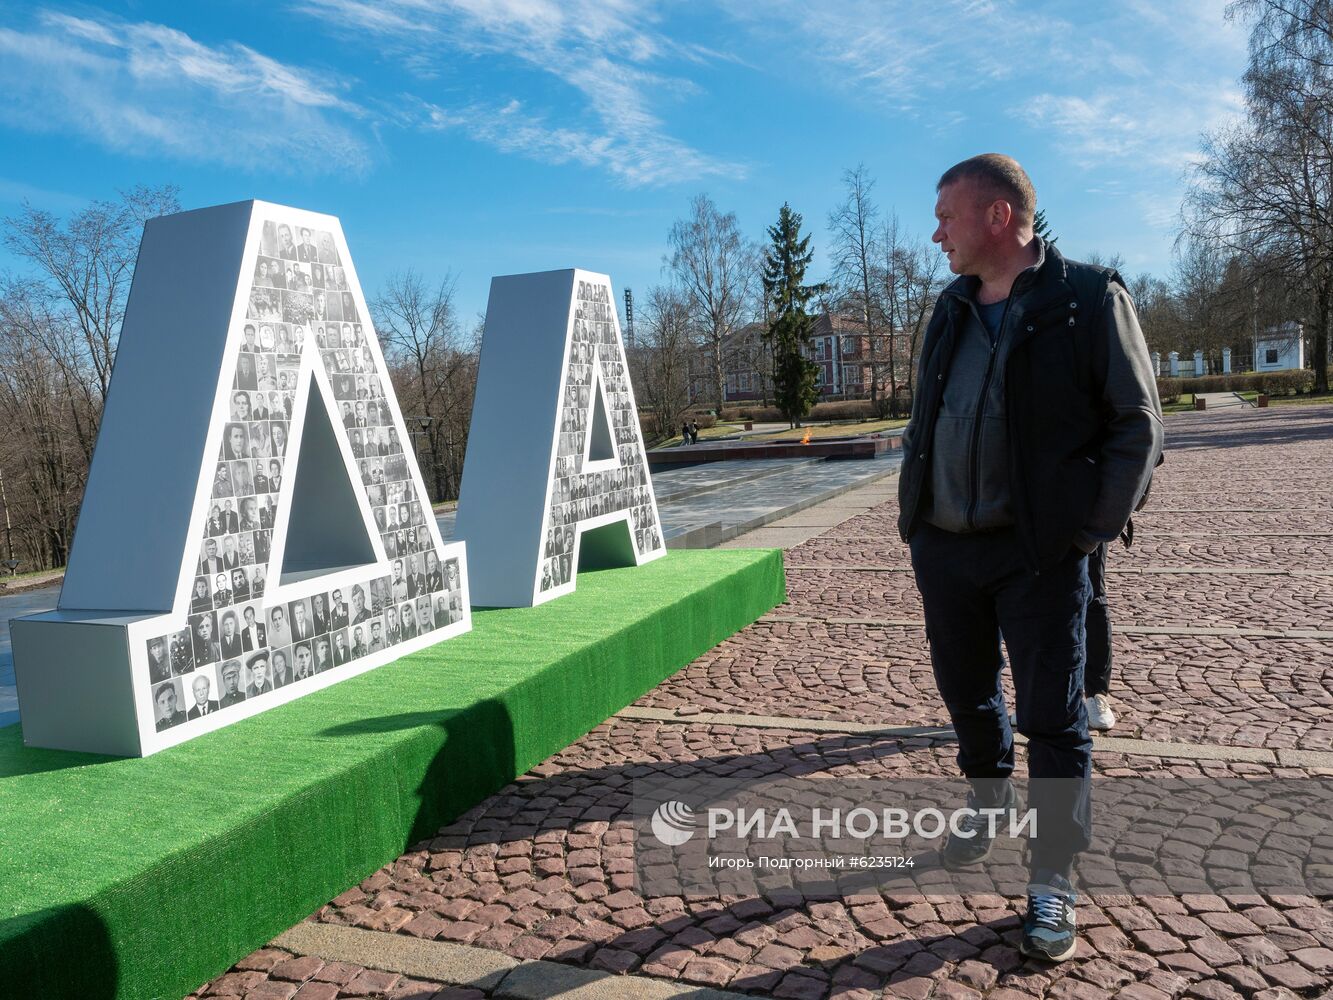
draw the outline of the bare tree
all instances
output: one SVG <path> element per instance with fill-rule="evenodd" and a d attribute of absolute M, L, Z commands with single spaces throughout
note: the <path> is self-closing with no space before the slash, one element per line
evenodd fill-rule
<path fill-rule="evenodd" d="M 1251 23 L 1250 60 L 1245 76 L 1246 112 L 1245 120 L 1207 135 L 1187 205 L 1189 234 L 1242 257 L 1257 271 L 1266 270 L 1300 286 L 1313 314 L 1315 390 L 1328 392 L 1328 339 L 1333 317 L 1333 6 L 1326 0 L 1240 0 L 1229 7 L 1229 15 L 1245 18 Z"/>
<path fill-rule="evenodd" d="M 63 298 L 84 345 L 83 358 L 91 365 L 100 399 L 105 400 L 126 300 L 144 224 L 148 219 L 179 211 L 178 188 L 169 185 L 157 188 L 139 186 L 123 193 L 119 202 L 98 201 L 71 216 L 62 226 L 52 214 L 25 203 L 22 213 L 5 220 L 5 244 L 12 253 L 33 263 Z"/>
<path fill-rule="evenodd" d="M 460 333 L 454 306 L 455 277 L 449 272 L 438 282 L 430 285 L 416 270 L 392 273 L 371 305 L 375 328 L 386 350 L 386 359 L 407 427 L 414 440 L 424 439 L 429 454 L 433 500 L 455 499 L 458 495 L 477 372 L 476 343 L 466 342 Z"/>
<path fill-rule="evenodd" d="M 834 287 L 842 294 L 843 302 L 854 306 L 865 324 L 871 399 L 877 407 L 879 380 L 881 318 L 885 312 L 880 296 L 882 287 L 876 270 L 881 252 L 875 230 L 878 209 L 870 198 L 875 181 L 869 176 L 863 163 L 853 169 L 845 170 L 842 177 L 845 195 L 844 200 L 829 216 L 828 225 L 832 237 L 831 248 Z M 891 319 L 888 352 L 892 400 L 896 386 L 894 371 L 894 340 Z M 896 215 L 887 228 L 897 235 Z"/>
<path fill-rule="evenodd" d="M 7 431 L 0 439 L 0 466 L 6 473 L 12 489 L 6 491 L 7 518 L 17 521 L 22 562 L 39 568 L 62 565 L 66 561 L 88 468 L 87 458 L 73 430 L 76 416 L 85 424 L 95 419 L 95 413 L 83 411 L 79 400 L 70 398 L 66 372 L 50 353 L 47 345 L 59 341 L 58 328 L 65 318 L 50 311 L 50 299 L 41 283 L 9 280 L 0 293 L 0 418 Z"/>
<path fill-rule="evenodd" d="M 1184 335 L 1183 343 L 1177 339 L 1177 345 L 1188 350 L 1207 349 L 1218 339 L 1221 325 L 1221 291 L 1226 264 L 1217 244 L 1185 233 L 1177 243 L 1172 276 L 1176 294 L 1177 314 L 1182 323 L 1178 333 Z"/>
<path fill-rule="evenodd" d="M 656 438 L 670 437 L 689 405 L 689 371 L 691 354 L 695 351 L 688 297 L 679 287 L 658 284 L 650 289 L 639 310 L 639 332 L 636 345 L 630 355 L 631 371 L 638 403 L 651 414 Z"/>
<path fill-rule="evenodd" d="M 723 214 L 705 193 L 692 199 L 689 216 L 674 223 L 668 237 L 670 253 L 665 262 L 678 283 L 688 296 L 693 323 L 709 353 L 714 395 L 719 412 L 725 400 L 725 340 L 742 324 L 753 288 L 755 252 L 742 238 L 734 213 Z"/>
<path fill-rule="evenodd" d="M 891 215 L 882 232 L 880 243 L 882 258 L 881 278 L 886 312 L 893 335 L 905 339 L 906 357 L 902 358 L 903 376 L 909 399 L 915 390 L 914 379 L 924 333 L 932 315 L 935 303 L 944 285 L 944 256 L 921 238 L 904 236 L 900 231 L 896 214 Z M 899 376 L 895 366 L 891 385 L 894 396 L 891 411 L 895 416 L 901 411 L 898 402 Z"/>
<path fill-rule="evenodd" d="M 1125 264 L 1124 256 L 1118 252 L 1107 256 L 1097 249 L 1093 249 L 1084 258 L 1084 262 L 1100 267 L 1123 271 Z"/>
<path fill-rule="evenodd" d="M 1182 326 L 1177 300 L 1170 285 L 1164 280 L 1147 273 L 1142 273 L 1129 280 L 1128 288 L 1149 350 L 1160 355 L 1170 351 L 1173 345 L 1178 343 Z"/>
<path fill-rule="evenodd" d="M 771 339 L 766 336 L 767 327 L 757 322 L 743 327 L 732 337 L 731 350 L 733 365 L 737 373 L 748 373 L 756 380 L 753 388 L 759 392 L 762 404 L 768 406 L 773 389 L 774 369 L 774 351 Z"/>
<path fill-rule="evenodd" d="M 143 226 L 147 219 L 179 209 L 174 186 L 123 191 L 118 202 L 98 201 L 63 221 L 26 203 L 19 215 L 3 220 L 3 244 L 30 271 L 0 278 L 0 417 L 7 431 L 0 446 L 0 469 L 6 480 L 4 506 L 16 558 L 43 568 L 65 563 L 97 435 Z"/>
<path fill-rule="evenodd" d="M 902 230 L 896 211 L 892 211 L 885 222 L 878 240 L 882 261 L 879 274 L 882 292 L 882 302 L 889 330 L 889 364 L 890 398 L 887 413 L 896 418 L 899 412 L 899 402 L 897 360 L 894 346 L 895 334 L 906 332 L 906 313 L 911 295 L 910 276 L 919 262 L 915 259 L 913 241 Z"/>

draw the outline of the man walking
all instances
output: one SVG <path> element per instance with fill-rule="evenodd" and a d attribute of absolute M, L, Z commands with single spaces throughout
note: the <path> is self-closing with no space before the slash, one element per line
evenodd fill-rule
<path fill-rule="evenodd" d="M 958 765 L 973 787 L 967 803 L 975 810 L 1016 808 L 1014 740 L 1001 688 L 1002 638 L 1012 667 L 1018 729 L 1027 737 L 1031 806 L 1037 813 L 1037 835 L 1030 840 L 1028 906 L 1020 949 L 1031 957 L 1063 962 L 1076 950 L 1073 859 L 1089 845 L 1091 745 L 1083 693 L 1089 552 L 1118 536 L 1147 485 L 1162 444 L 1161 412 L 1147 350 L 1123 282 L 1114 271 L 1068 261 L 1033 232 L 1036 194 L 1023 168 L 1007 155 L 985 154 L 959 163 L 940 177 L 934 236 L 958 277 L 940 296 L 925 336 L 911 421 L 903 436 L 904 467 L 900 479 L 900 535 L 910 544 L 913 569 L 922 597 L 936 683 L 959 738 Z M 951 834 L 941 854 L 947 868 L 976 864 L 988 857 L 994 842 L 985 815 L 962 835 Z"/>

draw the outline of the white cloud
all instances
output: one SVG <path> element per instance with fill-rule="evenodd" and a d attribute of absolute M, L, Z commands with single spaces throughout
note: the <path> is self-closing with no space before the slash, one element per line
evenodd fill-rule
<path fill-rule="evenodd" d="M 1073 28 L 1053 11 L 1018 10 L 1010 0 L 944 0 L 926 5 L 906 0 L 844 0 L 836 5 L 811 5 L 800 0 L 770 0 L 757 4 L 747 0 L 716 0 L 722 11 L 771 49 L 774 66 L 800 65 L 801 72 L 828 88 L 899 112 L 930 117 L 954 95 L 960 111 L 974 101 L 976 92 L 1008 80 L 1021 79 L 1039 66 L 1048 73 L 1065 63 Z"/>
<path fill-rule="evenodd" d="M 720 172 L 719 166 L 688 146 L 663 136 L 646 149 L 625 136 L 551 124 L 543 115 L 531 112 L 517 99 L 498 106 L 476 104 L 446 108 L 423 102 L 419 127 L 441 131 L 455 131 L 507 153 L 513 153 L 557 165 L 573 163 L 607 172 L 629 186 L 653 185 L 694 179 Z"/>
<path fill-rule="evenodd" d="M 33 184 L 0 176 L 0 203 L 9 204 L 19 204 L 25 202 L 31 202 L 45 208 L 64 212 L 77 210 L 86 207 L 89 200 L 86 196 L 44 188 Z"/>
<path fill-rule="evenodd" d="M 648 0 L 302 0 L 300 7 L 323 22 L 372 33 L 423 79 L 437 77 L 458 59 L 500 57 L 552 79 L 573 91 L 580 104 L 572 114 L 552 106 L 535 108 L 509 94 L 452 100 L 420 98 L 426 128 L 459 130 L 471 138 L 501 150 L 552 163 L 576 163 L 606 171 L 629 187 L 690 181 L 716 176 L 744 178 L 746 165 L 711 156 L 670 134 L 655 107 L 658 102 L 699 93 L 690 79 L 656 72 L 650 65 L 676 59 L 694 63 L 715 58 L 705 47 L 675 41 L 658 29 L 659 14 Z"/>
<path fill-rule="evenodd" d="M 1108 157 L 1141 151 L 1140 119 L 1119 109 L 1117 97 L 1105 93 L 1088 98 L 1076 96 L 1042 93 L 1014 107 L 1014 116 L 1037 128 L 1047 129 L 1062 136 L 1068 152 L 1090 165 Z"/>
<path fill-rule="evenodd" d="M 1096 16 L 1094 41 L 1084 66 L 1061 81 L 1035 79 L 1031 97 L 1012 108 L 1014 119 L 1051 133 L 1072 164 L 1089 171 L 1104 166 L 1162 172 L 1178 179 L 1198 155 L 1200 134 L 1220 126 L 1243 108 L 1238 79 L 1244 68 L 1247 36 L 1243 25 L 1225 18 L 1226 0 L 1202 0 L 1186 5 L 1164 5 L 1156 0 L 1129 0 Z"/>
<path fill-rule="evenodd" d="M 1180 198 L 1159 192 L 1139 191 L 1135 195 L 1141 218 L 1146 224 L 1160 231 L 1173 233 L 1178 229 L 1181 219 L 1181 202 Z"/>
<path fill-rule="evenodd" d="M 303 168 L 364 170 L 370 162 L 369 149 L 349 121 L 363 115 L 363 110 L 320 82 L 313 72 L 284 64 L 239 43 L 210 47 L 173 28 L 152 22 L 126 23 L 111 18 L 77 17 L 45 10 L 27 30 L 0 27 L 0 88 L 6 95 L 0 106 L 0 120 L 31 131 L 74 131 L 115 150 L 148 156 L 166 153 L 193 160 L 280 170 Z"/>
<path fill-rule="evenodd" d="M 1179 175 L 1197 158 L 1201 133 L 1215 128 L 1241 110 L 1241 97 L 1238 88 L 1220 83 L 1157 79 L 1152 81 L 1102 88 L 1085 97 L 1041 92 L 1013 108 L 1013 116 L 1028 125 L 1051 133 L 1071 164 L 1087 169 L 1116 165 L 1159 170 Z"/>
<path fill-rule="evenodd" d="M 715 0 L 734 21 L 772 50 L 774 66 L 800 65 L 803 72 L 831 92 L 914 118 L 934 132 L 956 131 L 965 122 L 996 147 L 1015 121 L 1049 131 L 1055 153 L 1077 168 L 1091 168 L 1111 162 L 1178 171 L 1197 148 L 1199 132 L 1216 126 L 1239 106 L 1236 81 L 1245 59 L 1244 26 L 1225 20 L 1226 0 L 1198 0 L 1189 4 L 1163 4 L 1158 0 L 1133 0 L 1109 7 L 1089 7 L 1073 16 L 1068 6 L 1047 0 L 943 0 L 926 6 L 906 0 L 844 0 L 837 5 L 810 5 L 800 0 Z"/>
<path fill-rule="evenodd" d="M 613 208 L 605 206 L 575 205 L 577 206 L 550 206 L 542 209 L 542 214 L 555 215 L 595 216 L 621 219 L 663 216 L 662 211 L 655 209 L 649 209 Z"/>

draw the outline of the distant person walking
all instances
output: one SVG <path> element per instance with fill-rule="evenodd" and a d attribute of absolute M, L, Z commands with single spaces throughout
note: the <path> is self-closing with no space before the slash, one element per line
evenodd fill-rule
<path fill-rule="evenodd" d="M 689 422 L 685 421 L 682 425 L 681 434 L 682 439 L 681 442 L 682 445 L 691 445 L 691 435 Z"/>
<path fill-rule="evenodd" d="M 958 736 L 958 765 L 971 784 L 970 808 L 1017 809 L 1014 740 L 1001 689 L 1001 639 L 1008 651 L 1016 696 L 1018 729 L 1028 738 L 1029 804 L 1036 811 L 1038 835 L 1030 839 L 1028 905 L 1020 946 L 1024 955 L 1056 962 L 1070 958 L 1077 948 L 1072 877 L 1073 859 L 1091 843 L 1091 741 L 1083 692 L 1087 653 L 1085 618 L 1090 592 L 1088 554 L 1120 534 L 1151 478 L 1163 441 L 1160 405 L 1146 345 L 1123 281 L 1115 271 L 1069 261 L 1033 231 L 1036 195 L 1027 173 L 1011 157 L 986 153 L 951 167 L 938 181 L 934 235 L 957 278 L 941 294 L 925 334 L 913 410 L 903 437 L 904 464 L 899 483 L 901 537 L 907 542 L 922 602 L 936 683 Z M 963 834 L 951 832 L 941 853 L 945 867 L 958 868 L 983 862 L 994 845 L 988 818 L 978 813 Z"/>
<path fill-rule="evenodd" d="M 691 421 L 690 430 L 691 443 L 697 445 L 699 440 L 699 429 L 697 421 Z"/>

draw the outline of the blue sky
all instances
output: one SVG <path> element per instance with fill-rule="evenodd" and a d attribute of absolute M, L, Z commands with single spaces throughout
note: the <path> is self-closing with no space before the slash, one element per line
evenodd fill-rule
<path fill-rule="evenodd" d="M 827 213 L 840 201 L 842 170 L 862 162 L 877 180 L 875 199 L 915 233 L 930 234 L 934 179 L 954 161 L 989 149 L 1008 152 L 1024 163 L 1066 253 L 1122 253 L 1128 271 L 1166 273 L 1183 182 L 1200 133 L 1239 111 L 1245 30 L 1223 19 L 1224 0 L 1127 0 L 1113 5 L 979 0 L 800 2 L 793 0 L 282 0 L 212 4 L 136 1 L 101 6 L 0 2 L 0 214 L 12 215 L 24 199 L 58 214 L 136 183 L 177 183 L 187 209 L 254 197 L 340 215 L 364 286 L 370 292 L 396 268 L 457 275 L 458 304 L 466 317 L 483 310 L 491 275 L 572 266 L 608 272 L 618 290 L 659 282 L 667 231 L 695 193 L 705 190 L 758 241 L 784 200 L 804 215 L 823 270 Z"/>

